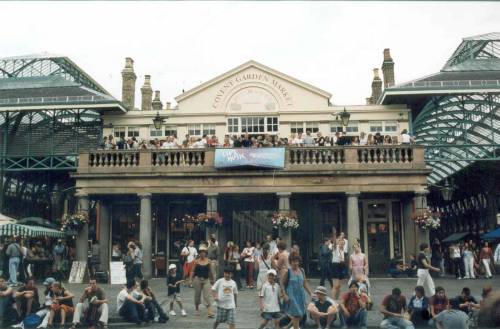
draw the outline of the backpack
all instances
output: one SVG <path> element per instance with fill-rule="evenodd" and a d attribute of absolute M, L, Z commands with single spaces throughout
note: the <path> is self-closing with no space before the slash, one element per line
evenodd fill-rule
<path fill-rule="evenodd" d="M 27 315 L 23 321 L 23 324 L 24 328 L 28 329 L 29 328 L 35 328 L 40 324 L 42 320 L 41 317 L 35 314 L 29 314 L 31 315 Z"/>

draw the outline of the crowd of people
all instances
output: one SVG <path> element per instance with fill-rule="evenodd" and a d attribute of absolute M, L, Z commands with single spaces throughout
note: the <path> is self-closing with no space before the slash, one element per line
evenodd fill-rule
<path fill-rule="evenodd" d="M 262 134 L 225 135 L 222 142 L 216 135 L 209 136 L 205 134 L 201 137 L 186 135 L 184 140 L 180 141 L 174 134 L 160 139 L 156 138 L 149 141 L 145 139 L 140 140 L 134 136 L 127 139 L 110 135 L 104 137 L 100 145 L 100 149 L 105 150 L 125 150 L 154 149 L 190 149 L 216 147 L 220 148 L 259 147 L 308 146 L 337 146 L 352 145 L 357 146 L 410 144 L 414 142 L 414 139 L 405 128 L 399 136 L 393 135 L 384 135 L 379 132 L 366 134 L 365 132 L 361 132 L 358 136 L 352 136 L 342 132 L 337 132 L 331 136 L 323 136 L 321 132 L 313 133 L 309 131 L 302 133 L 293 133 L 289 137 L 281 138 L 276 135 Z"/>

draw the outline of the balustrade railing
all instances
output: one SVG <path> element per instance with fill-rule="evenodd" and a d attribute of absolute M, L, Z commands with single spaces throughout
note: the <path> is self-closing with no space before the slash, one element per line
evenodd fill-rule
<path fill-rule="evenodd" d="M 153 151 L 151 159 L 151 164 L 154 166 L 183 167 L 202 166 L 205 164 L 205 150 L 181 149 L 173 149 L 171 150 L 165 150 Z"/>
<path fill-rule="evenodd" d="M 289 156 L 287 160 L 288 164 L 293 165 L 314 165 L 335 164 L 344 163 L 345 159 L 344 149 L 340 147 L 289 147 Z"/>
<path fill-rule="evenodd" d="M 102 167 L 135 167 L 139 166 L 140 160 L 140 152 L 135 150 L 131 151 L 127 150 L 118 151 L 112 150 L 114 151 L 97 151 L 89 153 L 89 164 L 88 162 L 89 167 L 93 167 L 97 168 Z"/>
<path fill-rule="evenodd" d="M 411 146 L 397 145 L 392 146 L 388 145 L 386 146 L 364 146 L 356 147 L 357 151 L 357 158 L 359 163 L 366 164 L 376 164 L 383 163 L 381 164 L 394 163 L 409 163 L 413 161 L 413 150 Z"/>

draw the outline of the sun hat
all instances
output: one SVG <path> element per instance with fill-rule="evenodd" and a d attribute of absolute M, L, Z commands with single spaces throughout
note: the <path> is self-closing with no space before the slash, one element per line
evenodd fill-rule
<path fill-rule="evenodd" d="M 175 264 L 170 264 L 168 268 L 168 270 L 176 269 L 177 268 Z"/>
<path fill-rule="evenodd" d="M 314 293 L 319 294 L 317 293 L 321 294 L 326 295 L 329 293 L 327 293 L 327 289 L 323 286 L 318 286 L 314 292 Z"/>
<path fill-rule="evenodd" d="M 272 269 L 269 269 L 267 272 L 268 275 L 271 274 L 275 276 L 277 275 L 277 274 L 276 270 Z"/>
<path fill-rule="evenodd" d="M 57 281 L 54 278 L 50 277 L 48 279 L 47 277 L 43 283 L 44 286 L 49 286 L 53 284 L 53 283 Z"/>

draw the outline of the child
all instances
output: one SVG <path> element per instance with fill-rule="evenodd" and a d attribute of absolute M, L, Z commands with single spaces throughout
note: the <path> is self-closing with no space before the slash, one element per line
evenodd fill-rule
<path fill-rule="evenodd" d="M 263 283 L 261 290 L 259 293 L 259 302 L 261 314 L 263 321 L 259 328 L 262 329 L 272 320 L 275 328 L 278 329 L 280 328 L 279 324 L 280 312 L 279 297 L 279 293 L 280 289 L 277 283 L 275 282 L 277 274 L 276 270 L 272 269 L 267 270 L 268 281 Z"/>
<path fill-rule="evenodd" d="M 227 323 L 230 329 L 235 329 L 235 311 L 237 303 L 237 297 L 238 291 L 236 282 L 231 279 L 232 273 L 232 267 L 224 267 L 224 277 L 216 281 L 212 288 L 213 297 L 217 304 L 217 314 L 213 329 L 216 329 L 220 323 Z"/>
<path fill-rule="evenodd" d="M 187 316 L 187 314 L 183 307 L 180 296 L 180 284 L 186 280 L 182 280 L 180 275 L 177 273 L 177 269 L 175 264 L 170 264 L 168 270 L 167 282 L 168 288 L 168 295 L 170 298 L 170 310 L 169 315 L 176 316 L 176 313 L 173 309 L 175 301 L 181 309 L 181 313 L 183 317 Z"/>

